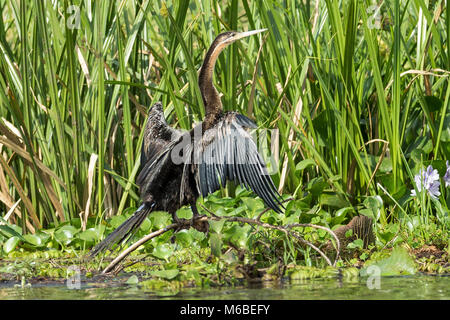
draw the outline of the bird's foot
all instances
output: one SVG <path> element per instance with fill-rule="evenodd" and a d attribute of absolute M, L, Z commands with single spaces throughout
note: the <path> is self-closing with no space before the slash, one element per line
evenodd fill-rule
<path fill-rule="evenodd" d="M 170 238 L 171 243 L 174 243 L 176 239 L 176 234 L 180 231 L 184 229 L 189 229 L 191 225 L 191 220 L 185 219 L 181 219 L 176 216 L 176 214 L 174 214 L 173 217 L 173 222 L 178 225 L 174 228 L 173 236 L 172 234 L 171 240 Z"/>
<path fill-rule="evenodd" d="M 173 220 L 177 225 L 178 226 L 174 229 L 174 233 L 171 238 L 171 242 L 174 243 L 175 241 L 175 234 L 180 231 L 184 229 L 188 229 L 192 227 L 197 230 L 206 234 L 209 232 L 209 224 L 207 220 L 202 220 L 203 217 L 207 217 L 204 215 L 195 215 L 190 219 L 181 219 L 179 218 L 175 215 L 173 215 Z"/>
<path fill-rule="evenodd" d="M 176 215 L 177 214 L 173 215 L 173 220 L 176 225 L 177 223 L 177 227 L 175 228 L 174 233 L 181 231 L 179 230 L 188 229 L 191 225 L 190 220 L 186 219 L 182 219 L 177 217 Z"/>
<path fill-rule="evenodd" d="M 207 216 L 205 215 L 194 215 L 192 219 L 190 221 L 190 226 L 197 230 L 206 234 L 209 230 L 209 224 L 207 220 L 205 220 L 201 219 Z"/>

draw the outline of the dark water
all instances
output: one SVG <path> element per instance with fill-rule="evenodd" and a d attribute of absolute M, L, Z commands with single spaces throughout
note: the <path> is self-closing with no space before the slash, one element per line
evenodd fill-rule
<path fill-rule="evenodd" d="M 374 282 L 367 284 L 367 278 L 360 278 L 350 281 L 344 281 L 337 279 L 326 279 L 310 280 L 280 283 L 266 282 L 250 286 L 219 288 L 184 288 L 177 291 L 149 290 L 139 285 L 129 285 L 122 282 L 107 281 L 93 283 L 82 281 L 79 289 L 69 289 L 66 283 L 62 282 L 58 284 L 35 284 L 23 287 L 10 284 L 0 284 L 0 299 L 87 299 L 91 300 L 100 299 L 192 299 L 196 300 L 215 299 L 250 299 L 254 300 L 263 299 L 275 300 L 282 299 L 290 300 L 295 299 L 303 299 L 307 300 L 316 299 L 386 299 L 390 300 L 401 299 L 450 299 L 450 276 L 440 276 L 417 275 L 415 276 L 393 277 L 381 277 L 379 283 Z"/>

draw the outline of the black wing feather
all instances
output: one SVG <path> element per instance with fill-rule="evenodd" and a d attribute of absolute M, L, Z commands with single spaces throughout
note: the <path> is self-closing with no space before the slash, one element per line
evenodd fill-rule
<path fill-rule="evenodd" d="M 256 146 L 251 136 L 245 129 L 250 128 L 256 128 L 256 126 L 251 120 L 244 116 L 233 112 L 225 114 L 222 120 L 204 134 L 201 144 L 196 146 L 201 149 L 200 156 L 201 163 L 197 166 L 196 181 L 199 192 L 204 196 L 217 190 L 229 180 L 238 182 L 248 189 L 253 190 L 258 196 L 262 198 L 266 205 L 281 214 L 283 206 L 280 200 L 280 196 L 275 187 L 272 180 L 268 174 L 266 166 L 262 158 L 259 154 Z"/>
<path fill-rule="evenodd" d="M 174 129 L 168 125 L 164 116 L 163 108 L 161 103 L 157 101 L 150 109 L 146 126 L 145 125 L 143 141 L 141 148 L 141 172 L 146 168 L 148 169 L 162 153 L 166 152 L 168 148 L 173 142 L 181 137 L 182 133 L 181 131 Z M 140 176 L 147 176 L 148 172 Z M 138 185 L 140 180 L 143 180 L 138 178 Z"/>

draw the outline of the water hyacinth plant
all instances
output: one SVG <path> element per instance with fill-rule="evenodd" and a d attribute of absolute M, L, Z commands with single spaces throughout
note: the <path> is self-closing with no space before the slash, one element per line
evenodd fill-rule
<path fill-rule="evenodd" d="M 429 240 L 429 226 L 431 222 L 430 217 L 435 212 L 437 219 L 441 223 L 444 228 L 448 228 L 449 221 L 448 219 L 449 215 L 448 206 L 445 199 L 445 190 L 449 185 L 449 174 L 450 170 L 449 161 L 447 160 L 443 179 L 445 187 L 441 191 L 440 187 L 442 186 L 438 170 L 433 168 L 431 164 L 425 169 L 423 168 L 419 170 L 419 173 L 414 176 L 414 189 L 411 190 L 410 196 L 415 198 L 420 211 L 419 219 L 420 223 L 418 228 L 425 239 Z"/>
<path fill-rule="evenodd" d="M 426 170 L 421 169 L 417 175 L 414 178 L 415 183 L 418 190 L 421 193 L 423 188 L 432 198 L 436 199 L 441 194 L 439 190 L 440 184 L 438 171 L 429 165 Z M 411 196 L 416 196 L 416 191 L 414 188 L 411 192 Z"/>

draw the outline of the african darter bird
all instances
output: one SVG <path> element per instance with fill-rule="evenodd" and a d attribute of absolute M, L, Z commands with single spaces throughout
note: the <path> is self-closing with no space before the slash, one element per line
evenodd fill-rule
<path fill-rule="evenodd" d="M 172 214 L 174 221 L 179 221 L 175 212 L 184 205 L 190 205 L 193 212 L 192 222 L 199 216 L 196 201 L 200 195 L 204 197 L 225 185 L 227 181 L 235 181 L 254 191 L 264 201 L 266 205 L 280 214 L 283 207 L 278 193 L 267 171 L 266 165 L 258 152 L 257 147 L 247 130 L 257 128 L 254 122 L 245 116 L 236 112 L 224 112 L 219 94 L 213 84 L 214 67 L 219 54 L 229 45 L 239 39 L 265 31 L 265 29 L 245 32 L 237 32 L 231 31 L 222 33 L 216 37 L 206 55 L 200 71 L 198 83 L 202 96 L 205 109 L 205 119 L 191 130 L 185 132 L 169 127 L 164 117 L 162 104 L 158 102 L 150 109 L 144 134 L 141 152 L 141 169 L 137 179 L 143 203 L 132 216 L 92 249 L 90 258 L 110 248 L 115 244 L 121 242 L 138 229 L 146 217 L 153 211 L 166 211 Z"/>

